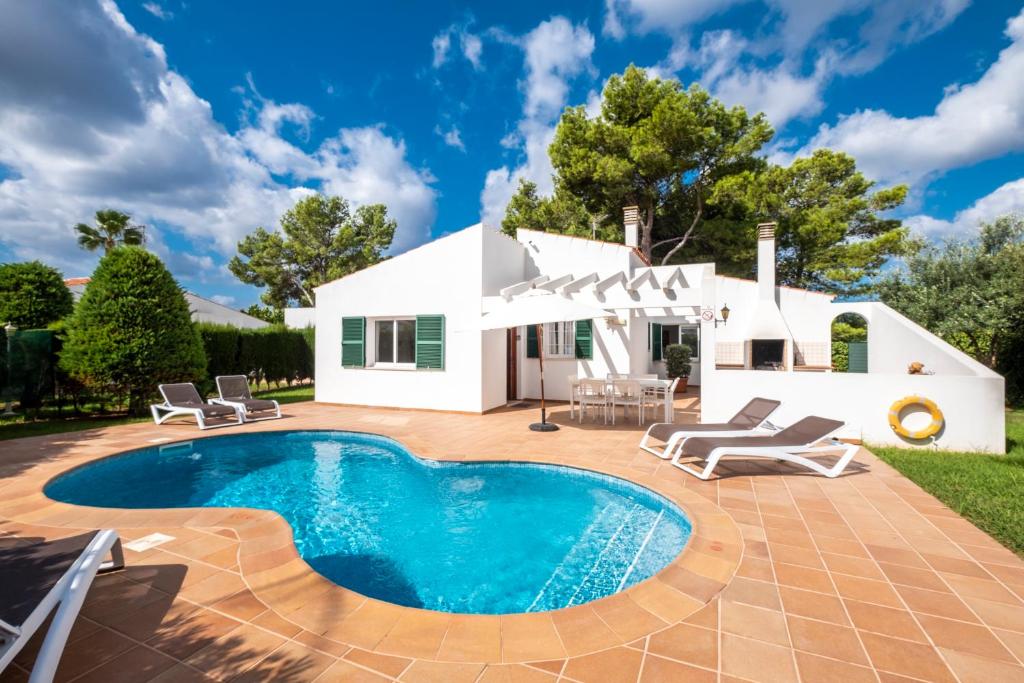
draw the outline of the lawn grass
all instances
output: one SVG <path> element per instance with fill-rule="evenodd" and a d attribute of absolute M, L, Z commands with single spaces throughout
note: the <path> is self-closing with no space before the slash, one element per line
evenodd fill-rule
<path fill-rule="evenodd" d="M 947 505 L 1019 555 L 1024 556 L 1024 410 L 1007 411 L 1007 455 L 994 455 L 975 453 L 943 452 L 872 446 L 871 451 Z"/>
<path fill-rule="evenodd" d="M 87 410 L 77 417 L 66 408 L 63 416 L 57 415 L 55 410 L 44 407 L 41 419 L 26 419 L 24 415 L 8 418 L 0 418 L 0 441 L 25 437 L 65 433 L 147 421 L 153 419 L 149 416 L 130 416 L 122 412 L 116 412 L 105 414 Z M 314 388 L 312 384 L 278 388 L 268 388 L 254 393 L 254 397 L 274 399 L 282 405 L 313 400 Z"/>

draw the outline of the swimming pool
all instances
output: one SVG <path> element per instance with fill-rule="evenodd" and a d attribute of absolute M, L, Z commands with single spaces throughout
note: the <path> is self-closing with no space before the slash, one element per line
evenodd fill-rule
<path fill-rule="evenodd" d="M 143 449 L 93 462 L 50 481 L 44 492 L 53 499 L 74 504 L 119 508 L 246 507 L 276 510 L 290 523 L 299 553 L 317 572 L 339 584 L 366 595 L 402 605 L 449 612 L 498 614 L 559 609 L 607 596 L 650 577 L 678 555 L 691 533 L 691 524 L 681 509 L 649 490 L 615 478 L 568 467 L 515 463 L 446 463 L 417 458 L 393 440 L 380 436 L 334 431 L 296 431 L 224 436 Z"/>

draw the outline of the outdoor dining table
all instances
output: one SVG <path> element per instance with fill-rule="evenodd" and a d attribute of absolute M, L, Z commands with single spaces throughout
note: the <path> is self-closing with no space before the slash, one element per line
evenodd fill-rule
<path fill-rule="evenodd" d="M 645 378 L 624 377 L 623 380 L 636 381 L 641 387 L 641 389 L 650 388 L 660 388 L 666 391 L 671 387 L 673 381 L 667 379 Z M 664 422 L 670 423 L 674 422 L 674 407 L 673 396 L 666 394 L 666 398 L 664 402 Z M 574 415 L 576 390 L 579 386 L 581 379 L 600 379 L 598 378 L 587 378 L 583 377 L 570 382 L 570 416 Z M 606 385 L 610 387 L 614 380 L 606 380 Z"/>

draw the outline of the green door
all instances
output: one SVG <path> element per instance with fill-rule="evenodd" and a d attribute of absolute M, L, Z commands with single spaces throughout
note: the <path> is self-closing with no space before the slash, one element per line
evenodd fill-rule
<path fill-rule="evenodd" d="M 868 373 L 868 354 L 867 356 L 868 347 L 867 342 L 848 342 L 848 373 Z"/>

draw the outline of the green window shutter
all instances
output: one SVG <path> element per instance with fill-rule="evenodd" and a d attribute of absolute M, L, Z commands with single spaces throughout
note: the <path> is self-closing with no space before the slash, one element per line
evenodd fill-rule
<path fill-rule="evenodd" d="M 593 329 L 591 320 L 580 320 L 575 322 L 575 357 L 578 359 L 593 359 Z"/>
<path fill-rule="evenodd" d="M 342 338 L 341 361 L 342 367 L 365 367 L 365 317 L 343 317 L 342 322 Z"/>
<path fill-rule="evenodd" d="M 445 345 L 445 319 L 443 315 L 424 315 L 416 317 L 416 369 L 444 369 Z"/>
<path fill-rule="evenodd" d="M 848 373 L 868 373 L 868 354 L 867 356 L 868 347 L 867 342 L 848 342 Z"/>
<path fill-rule="evenodd" d="M 526 358 L 539 358 L 537 331 L 536 325 L 531 324 L 526 326 L 527 337 L 526 344 Z"/>
<path fill-rule="evenodd" d="M 658 323 L 651 323 L 651 342 L 652 358 L 654 361 L 658 361 L 662 360 L 662 325 Z"/>

